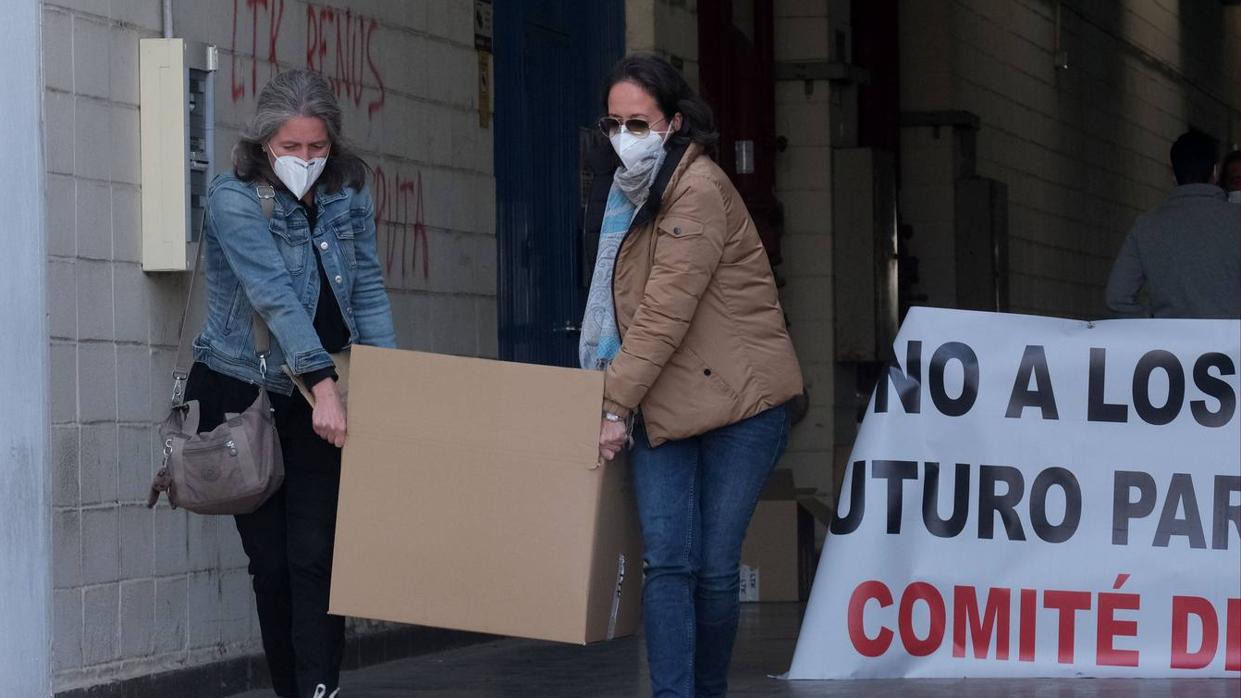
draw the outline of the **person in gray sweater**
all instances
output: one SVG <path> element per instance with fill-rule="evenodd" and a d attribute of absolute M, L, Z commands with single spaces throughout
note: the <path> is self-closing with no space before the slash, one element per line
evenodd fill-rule
<path fill-rule="evenodd" d="M 1122 317 L 1193 318 L 1241 318 L 1241 206 L 1230 204 L 1223 190 L 1215 184 L 1217 173 L 1216 147 L 1211 138 L 1194 130 L 1178 138 L 1170 152 L 1177 186 L 1159 206 L 1138 218 L 1128 235 L 1113 266 L 1106 289 L 1107 306 Z"/>

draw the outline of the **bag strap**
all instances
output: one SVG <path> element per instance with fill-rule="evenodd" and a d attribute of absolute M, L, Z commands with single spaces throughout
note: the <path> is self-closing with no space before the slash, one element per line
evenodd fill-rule
<path fill-rule="evenodd" d="M 206 238 L 206 211 L 204 211 L 200 229 L 201 233 L 195 262 L 191 275 L 179 328 L 178 347 L 173 371 L 174 383 L 171 403 L 175 406 L 183 403 L 185 387 L 193 361 L 191 343 L 186 332 L 187 326 L 198 327 L 202 322 L 189 323 L 191 313 L 203 306 L 203 286 L 197 283 L 197 277 L 204 258 Z M 260 361 L 260 370 L 266 374 L 266 360 L 270 353 L 270 330 L 256 311 L 251 319 L 255 348 Z M 274 215 L 275 191 L 270 184 L 258 184 L 255 188 L 265 219 L 270 221 Z"/>

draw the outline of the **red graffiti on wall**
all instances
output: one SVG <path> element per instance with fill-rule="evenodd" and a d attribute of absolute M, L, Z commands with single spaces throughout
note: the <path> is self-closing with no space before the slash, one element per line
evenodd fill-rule
<path fill-rule="evenodd" d="M 248 89 L 244 76 L 238 77 L 238 57 L 239 49 L 237 40 L 240 11 L 239 0 L 234 0 L 233 4 L 231 60 L 231 98 L 234 103 L 241 101 L 248 94 L 252 96 L 258 94 L 259 33 L 260 7 L 267 22 L 267 62 L 273 75 L 278 71 L 277 45 L 285 8 L 285 0 L 245 0 L 245 6 L 249 13 L 251 40 L 248 55 L 252 56 L 250 82 Z"/>
<path fill-rule="evenodd" d="M 354 12 L 350 9 L 342 9 L 312 4 L 307 4 L 307 66 L 324 74 L 329 80 L 338 99 L 346 99 L 359 107 L 368 88 L 377 94 L 366 103 L 368 118 L 383 107 L 386 99 L 386 92 L 381 72 L 375 59 L 373 37 L 379 26 L 378 20 Z M 374 86 L 366 85 L 368 72 Z M 334 60 L 334 64 L 329 71 L 329 54 Z"/>
<path fill-rule="evenodd" d="M 378 238 L 385 238 L 386 260 L 385 269 L 390 283 L 404 282 L 407 273 L 415 279 L 420 266 L 423 280 L 429 279 L 430 263 L 421 173 L 417 173 L 414 179 L 404 178 L 398 172 L 390 188 L 385 171 L 382 167 L 375 167 L 372 188 L 375 198 L 375 221 Z"/>

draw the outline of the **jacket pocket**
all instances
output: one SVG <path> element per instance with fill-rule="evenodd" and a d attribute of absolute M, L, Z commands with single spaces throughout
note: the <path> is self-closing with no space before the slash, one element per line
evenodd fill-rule
<path fill-rule="evenodd" d="M 289 230 L 283 221 L 273 220 L 269 226 L 287 269 L 292 274 L 299 274 L 304 271 L 310 251 L 309 236 L 305 230 Z"/>
<path fill-rule="evenodd" d="M 701 222 L 682 217 L 671 216 L 658 220 L 655 228 L 655 234 L 649 249 L 650 261 L 653 266 L 661 255 L 665 262 L 671 263 L 678 267 L 692 266 L 697 257 L 706 253 L 706 226 Z"/>
<path fill-rule="evenodd" d="M 661 234 L 670 236 L 676 238 L 688 238 L 700 236 L 705 233 L 705 226 L 700 222 L 691 219 L 669 216 L 658 221 L 657 228 Z"/>
<path fill-rule="evenodd" d="M 739 395 L 720 373 L 703 360 L 700 356 L 683 344 L 673 355 L 669 361 L 670 365 L 686 373 L 692 385 L 705 386 L 734 402 L 740 399 Z"/>
<path fill-rule="evenodd" d="M 357 265 L 356 256 L 356 232 L 353 226 L 345 226 L 337 225 L 335 228 L 335 234 L 340 253 L 345 263 L 350 270 L 355 270 Z M 352 225 L 357 225 L 357 221 Z"/>
<path fill-rule="evenodd" d="M 234 327 L 239 324 L 238 317 L 245 295 L 241 285 L 237 284 L 233 289 L 232 296 L 232 301 L 227 314 L 224 319 L 222 334 L 226 336 L 230 335 Z"/>

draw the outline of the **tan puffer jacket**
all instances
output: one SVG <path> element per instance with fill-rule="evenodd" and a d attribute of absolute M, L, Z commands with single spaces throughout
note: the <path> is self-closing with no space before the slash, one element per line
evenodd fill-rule
<path fill-rule="evenodd" d="M 645 222 L 637 221 L 624 240 L 615 264 L 613 291 L 622 347 L 606 374 L 605 409 L 625 415 L 640 407 L 651 446 L 695 436 L 739 421 L 785 403 L 802 392 L 803 379 L 786 326 L 769 262 L 743 200 L 723 171 L 693 143 L 683 153 L 665 187 L 657 213 Z M 679 148 L 668 155 L 670 159 L 682 152 Z"/>

